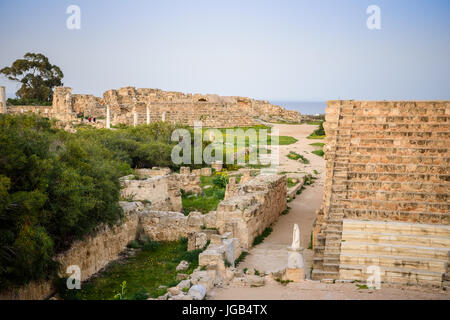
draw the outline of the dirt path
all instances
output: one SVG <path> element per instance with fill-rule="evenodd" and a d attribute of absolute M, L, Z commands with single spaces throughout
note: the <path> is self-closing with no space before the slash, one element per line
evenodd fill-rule
<path fill-rule="evenodd" d="M 310 271 L 313 255 L 312 251 L 307 249 L 309 246 L 313 223 L 322 201 L 323 187 L 325 176 L 325 162 L 323 158 L 311 153 L 316 148 L 309 144 L 322 141 L 305 139 L 318 126 L 304 125 L 276 125 L 280 136 L 291 136 L 299 140 L 295 144 L 287 146 L 280 146 L 280 165 L 279 172 L 288 172 L 288 175 L 301 177 L 306 173 L 312 174 L 318 178 L 313 185 L 309 186 L 288 205 L 292 208 L 289 214 L 280 217 L 273 227 L 273 232 L 259 245 L 252 248 L 245 260 L 239 265 L 239 269 L 257 270 L 268 274 L 286 268 L 287 260 L 287 248 L 291 243 L 294 223 L 299 225 L 301 234 L 301 245 L 305 248 L 304 253 L 306 281 L 298 284 L 291 283 L 285 286 L 278 283 L 270 277 L 266 277 L 266 285 L 258 288 L 246 288 L 230 286 L 223 288 L 217 288 L 208 293 L 208 299 L 215 300 L 244 300 L 248 299 L 265 300 L 342 299 L 450 299 L 450 295 L 439 290 L 410 287 L 392 286 L 385 286 L 380 290 L 362 290 L 356 285 L 352 283 L 344 283 L 328 284 L 310 280 Z M 304 164 L 286 157 L 291 150 L 305 156 L 311 164 Z"/>
<path fill-rule="evenodd" d="M 279 271 L 285 269 L 287 261 L 287 247 L 292 243 L 292 232 L 294 224 L 299 224 L 301 235 L 301 244 L 304 248 L 308 248 L 310 243 L 310 237 L 314 220 L 316 215 L 316 210 L 321 206 L 325 163 L 323 158 L 311 153 L 316 147 L 310 146 L 314 141 L 305 138 L 318 127 L 309 125 L 275 125 L 274 128 L 279 129 L 279 136 L 290 136 L 299 140 L 294 144 L 286 146 L 280 146 L 279 150 L 280 156 L 280 163 L 279 172 L 288 172 L 288 176 L 299 177 L 303 177 L 307 172 L 319 177 L 313 185 L 308 187 L 288 205 L 292 208 L 288 215 L 281 216 L 273 227 L 273 231 L 270 236 L 265 239 L 263 243 L 251 249 L 244 262 L 239 266 L 241 269 L 256 270 L 268 273 Z M 291 150 L 306 157 L 310 161 L 310 165 L 286 158 Z M 304 254 L 306 270 L 309 270 L 312 262 L 312 254 L 311 250 L 305 250 Z M 317 176 L 315 172 L 319 173 Z"/>

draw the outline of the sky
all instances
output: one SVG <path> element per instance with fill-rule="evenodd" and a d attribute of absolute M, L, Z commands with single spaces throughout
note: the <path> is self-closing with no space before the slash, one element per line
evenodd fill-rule
<path fill-rule="evenodd" d="M 252 98 L 281 101 L 320 101 L 340 99 L 387 100 L 450 100 L 450 0 L 314 0 L 309 1 L 295 0 L 145 0 L 70 0 L 0 0 L 0 67 L 8 66 L 27 52 L 40 52 L 49 57 L 51 63 L 58 65 L 64 72 L 64 85 L 73 88 L 73 92 L 101 96 L 106 90 L 129 86 L 195 93 L 248 96 Z M 81 10 L 81 30 L 70 30 L 66 27 L 67 9 L 71 5 L 78 5 Z M 378 5 L 381 11 L 381 30 L 368 30 L 366 23 L 369 16 L 366 12 L 369 5 Z M 0 76 L 0 85 L 7 85 L 7 94 L 10 98 L 19 87 L 14 83 Z"/>

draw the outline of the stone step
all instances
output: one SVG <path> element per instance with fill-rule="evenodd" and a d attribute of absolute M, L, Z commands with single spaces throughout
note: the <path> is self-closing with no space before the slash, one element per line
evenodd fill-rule
<path fill-rule="evenodd" d="M 450 238 L 450 225 L 420 224 L 415 223 L 395 222 L 370 221 L 356 220 L 345 219 L 343 222 L 344 228 L 344 233 L 350 231 L 373 233 L 382 233 L 404 235 L 412 235 L 441 237 L 446 238 Z"/>
<path fill-rule="evenodd" d="M 311 276 L 312 280 L 334 279 L 339 279 L 339 273 L 334 271 L 326 271 L 319 269 L 313 269 Z"/>
<path fill-rule="evenodd" d="M 413 285 L 421 285 L 442 286 L 442 278 L 443 274 L 440 272 L 436 272 L 420 270 L 400 268 L 396 267 L 380 267 L 380 274 L 381 282 L 386 283 L 406 284 Z M 367 281 L 368 277 L 373 275 L 373 273 L 367 273 L 367 266 L 355 265 L 349 265 L 344 263 L 340 263 L 339 270 L 340 279 L 345 280 L 350 280 Z"/>
<path fill-rule="evenodd" d="M 371 232 L 349 231 L 347 229 L 342 232 L 342 240 L 345 240 L 347 242 L 358 242 L 368 244 L 398 245 L 407 245 L 427 247 L 434 248 L 446 248 L 450 251 L 450 238 L 424 235 L 415 235 L 392 233 L 377 233 Z"/>
<path fill-rule="evenodd" d="M 325 263 L 324 261 L 323 266 L 323 270 L 326 271 L 330 272 L 334 272 L 338 273 L 339 271 L 339 263 Z"/>
<path fill-rule="evenodd" d="M 341 244 L 341 253 L 350 254 L 364 254 L 400 256 L 419 258 L 427 258 L 448 261 L 450 248 L 423 247 L 423 246 L 383 243 L 351 242 L 344 240 Z"/>
<path fill-rule="evenodd" d="M 370 266 L 374 265 L 387 268 L 395 266 L 399 268 L 411 270 L 417 270 L 437 272 L 441 272 L 442 276 L 446 272 L 447 262 L 442 260 L 416 257 L 398 256 L 384 256 L 373 254 L 357 254 L 341 253 L 340 258 L 341 264 L 365 266 Z"/>

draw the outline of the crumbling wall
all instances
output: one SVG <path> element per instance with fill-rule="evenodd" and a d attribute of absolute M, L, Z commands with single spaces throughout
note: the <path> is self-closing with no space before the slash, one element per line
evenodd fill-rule
<path fill-rule="evenodd" d="M 85 280 L 119 257 L 119 253 L 123 250 L 130 241 L 136 238 L 139 220 L 138 213 L 145 208 L 141 203 L 131 202 L 121 202 L 120 204 L 124 211 L 124 218 L 120 223 L 112 227 L 104 225 L 99 226 L 94 234 L 74 243 L 70 249 L 55 257 L 54 259 L 62 264 L 59 273 L 61 277 L 66 277 L 70 276 L 66 272 L 67 267 L 72 265 L 79 266 L 81 271 L 81 279 Z M 0 293 L 0 300 L 37 300 L 47 298 L 53 294 L 55 290 L 52 280 L 32 282 L 24 286 L 10 289 Z"/>
<path fill-rule="evenodd" d="M 450 105 L 450 101 L 399 101 L 395 102 L 379 101 L 329 101 L 324 126 L 327 134 L 325 152 L 327 178 L 325 182 L 323 203 L 314 228 L 315 264 L 313 274 L 313 278 L 339 278 L 339 273 L 343 219 L 405 222 L 427 224 L 450 225 L 449 189 Z"/>
<path fill-rule="evenodd" d="M 216 212 L 211 212 L 204 215 L 198 212 L 191 212 L 188 217 L 179 212 L 156 211 L 146 210 L 140 214 L 140 230 L 139 237 L 143 238 L 148 237 L 153 240 L 158 241 L 175 241 L 184 237 L 188 237 L 190 233 L 202 230 L 208 228 L 214 228 L 216 224 Z"/>
<path fill-rule="evenodd" d="M 176 177 L 172 175 L 162 176 L 156 176 L 141 180 L 132 175 L 121 178 L 122 186 L 121 193 L 122 198 L 134 201 L 142 201 L 149 203 L 149 207 L 153 210 L 168 211 L 181 211 L 182 207 L 181 194 L 178 181 Z"/>
<path fill-rule="evenodd" d="M 52 110 L 49 115 L 63 121 L 76 121 L 78 116 L 90 117 L 100 119 L 106 118 L 106 107 L 110 107 L 111 124 L 115 125 L 122 124 L 132 125 L 137 124 L 145 124 L 149 122 L 166 121 L 172 123 L 181 123 L 193 126 L 195 121 L 201 121 L 205 127 L 215 127 L 219 128 L 252 126 L 260 123 L 255 118 L 267 121 L 277 121 L 300 122 L 302 116 L 296 111 L 289 111 L 279 106 L 275 106 L 266 101 L 262 101 L 241 97 L 222 97 L 215 95 L 186 94 L 178 92 L 170 92 L 157 89 L 137 89 L 133 87 L 126 87 L 115 90 L 109 90 L 104 93 L 102 98 L 91 95 L 77 94 L 72 94 L 72 89 L 67 87 L 58 87 L 54 90 Z M 25 107 L 19 107 L 10 110 L 21 110 Z M 32 112 L 39 111 L 28 108 Z"/>
<path fill-rule="evenodd" d="M 286 208 L 286 177 L 277 175 L 261 175 L 239 186 L 233 192 L 233 196 L 227 198 L 219 204 L 217 211 L 217 228 L 221 234 L 228 232 L 232 232 L 232 237 L 239 239 L 243 248 L 248 249 L 252 246 L 254 238 L 259 235 L 279 217 Z"/>

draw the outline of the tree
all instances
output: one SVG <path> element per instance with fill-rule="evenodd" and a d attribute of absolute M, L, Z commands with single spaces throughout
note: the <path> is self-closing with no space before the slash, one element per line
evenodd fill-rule
<path fill-rule="evenodd" d="M 42 54 L 30 53 L 26 53 L 23 59 L 16 60 L 10 67 L 6 67 L 0 70 L 1 75 L 2 74 L 10 80 L 19 82 L 21 85 L 20 89 L 16 92 L 16 96 L 24 103 L 40 103 L 47 104 L 51 102 L 54 87 L 63 85 L 62 81 L 61 81 L 64 76 L 59 67 L 50 63 L 48 58 Z"/>

